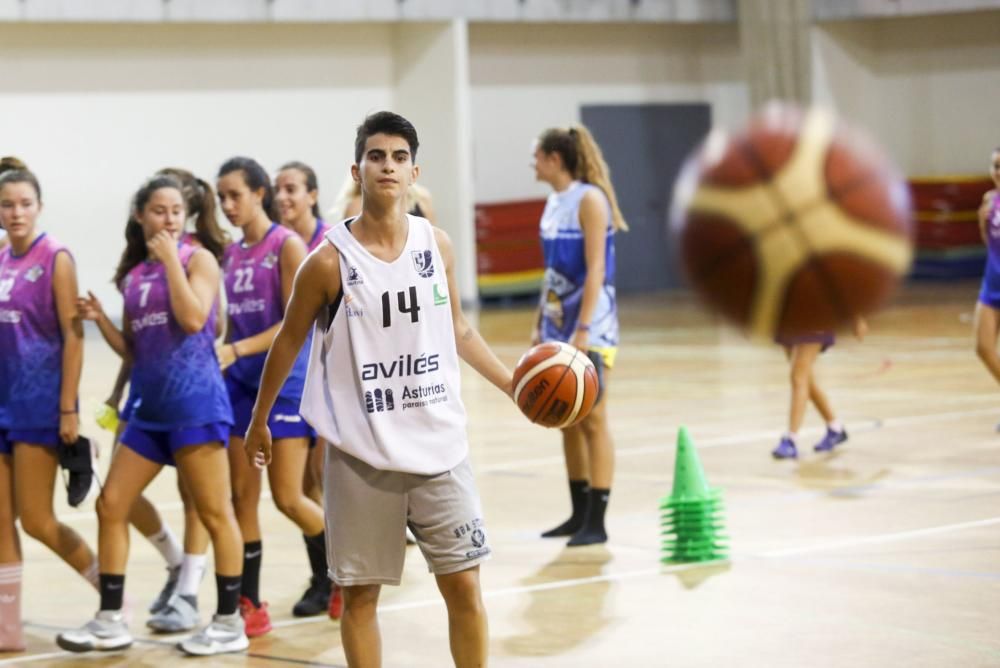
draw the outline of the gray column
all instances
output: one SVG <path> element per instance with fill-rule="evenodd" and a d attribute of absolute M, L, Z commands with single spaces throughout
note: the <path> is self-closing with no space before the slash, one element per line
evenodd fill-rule
<path fill-rule="evenodd" d="M 756 109 L 767 100 L 780 99 L 809 104 L 811 100 L 810 28 L 811 16 L 810 0 L 738 0 L 738 15 L 741 45 L 752 107 Z"/>
<path fill-rule="evenodd" d="M 422 170 L 420 181 L 431 190 L 438 224 L 449 234 L 455 248 L 457 281 L 463 302 L 473 302 L 477 299 L 475 249 L 474 208 L 468 62 L 468 29 L 463 19 L 446 22 L 398 24 L 395 28 L 395 71 L 394 110 L 411 120 L 417 129 L 421 143 L 417 158 Z"/>

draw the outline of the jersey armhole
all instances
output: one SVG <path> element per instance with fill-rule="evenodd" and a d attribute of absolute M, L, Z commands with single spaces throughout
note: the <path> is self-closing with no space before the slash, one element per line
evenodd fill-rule
<path fill-rule="evenodd" d="M 338 289 L 337 295 L 333 302 L 329 303 L 326 307 L 326 320 L 324 328 L 324 332 L 328 332 L 340 307 L 343 300 L 343 289 L 342 286 Z"/>

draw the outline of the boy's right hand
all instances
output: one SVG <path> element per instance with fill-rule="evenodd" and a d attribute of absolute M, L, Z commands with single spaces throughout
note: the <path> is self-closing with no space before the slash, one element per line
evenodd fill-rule
<path fill-rule="evenodd" d="M 244 446 L 246 456 L 249 464 L 258 469 L 264 469 L 271 463 L 272 455 L 272 436 L 266 423 L 261 426 L 252 421 L 245 435 Z"/>

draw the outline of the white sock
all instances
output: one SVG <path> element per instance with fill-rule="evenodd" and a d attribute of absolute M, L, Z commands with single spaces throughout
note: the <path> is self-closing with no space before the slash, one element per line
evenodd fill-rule
<path fill-rule="evenodd" d="M 207 555 L 184 554 L 176 591 L 179 595 L 196 596 L 206 570 Z"/>
<path fill-rule="evenodd" d="M 160 532 L 147 538 L 151 543 L 163 557 L 169 567 L 174 568 L 181 565 L 184 557 L 183 548 L 172 531 L 169 526 L 164 523 Z"/>
<path fill-rule="evenodd" d="M 832 420 L 834 421 L 829 422 L 827 426 L 831 430 L 838 433 L 843 433 L 844 429 L 843 425 L 837 420 Z"/>
<path fill-rule="evenodd" d="M 797 445 L 797 432 L 785 431 L 785 437 L 791 441 L 793 445 Z"/>
<path fill-rule="evenodd" d="M 99 565 L 97 560 L 95 559 L 89 567 L 84 571 L 81 574 L 94 588 L 99 590 Z"/>

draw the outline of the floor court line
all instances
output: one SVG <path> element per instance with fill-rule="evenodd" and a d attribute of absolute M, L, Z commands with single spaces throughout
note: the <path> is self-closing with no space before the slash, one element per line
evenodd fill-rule
<path fill-rule="evenodd" d="M 900 532 L 854 537 L 835 541 L 786 549 L 747 554 L 735 554 L 732 559 L 712 562 L 688 563 L 654 567 L 530 585 L 489 590 L 483 592 L 483 598 L 489 599 L 532 592 L 567 588 L 602 582 L 615 582 L 661 574 L 669 574 L 738 561 L 761 559 L 780 559 L 795 555 L 874 543 L 883 543 L 1000 524 L 1000 516 L 985 519 Z M 380 612 L 392 612 L 439 605 L 443 605 L 443 600 L 436 598 L 419 601 L 403 602 L 378 607 Z M 282 620 L 273 624 L 275 628 L 283 628 L 327 621 L 323 619 L 307 618 L 303 619 Z"/>
<path fill-rule="evenodd" d="M 867 418 L 851 422 L 851 431 L 856 434 L 882 429 L 930 423 L 939 420 L 949 420 L 986 415 L 997 415 L 1000 411 L 995 407 L 986 408 L 911 415 L 886 418 Z M 739 434 L 696 439 L 696 447 L 700 450 L 735 445 L 743 445 L 773 438 L 777 432 L 773 429 Z M 522 459 L 475 467 L 475 471 L 480 474 L 524 468 L 545 464 L 560 464 L 564 462 L 563 454 L 549 456 Z M 640 446 L 628 448 L 616 448 L 616 457 L 624 457 L 660 453 L 669 454 L 674 446 L 670 443 L 651 446 Z M 672 436 L 680 425 L 669 425 L 661 429 L 630 435 L 639 438 L 662 438 L 666 435 Z M 818 435 L 825 432 L 825 427 L 811 427 L 801 430 L 800 434 L 804 436 Z"/>
<path fill-rule="evenodd" d="M 853 422 L 852 433 L 863 433 L 880 429 L 968 417 L 1000 413 L 993 407 L 987 408 L 914 415 L 881 419 L 869 418 Z M 475 473 L 483 475 L 550 464 L 561 464 L 565 461 L 562 454 L 530 458 L 474 467 Z M 705 449 L 735 445 L 742 445 L 772 438 L 775 433 L 774 429 L 739 434 L 698 439 L 697 449 Z M 617 457 L 637 456 L 659 453 L 670 453 L 673 445 L 654 445 L 615 449 Z M 79 521 L 96 521 L 96 513 L 92 511 L 78 511 L 59 515 L 60 521 L 68 523 Z M 672 425 L 661 430 L 640 434 L 640 438 L 644 436 L 659 438 L 676 431 L 676 426 Z M 179 510 L 184 507 L 180 501 L 157 503 L 157 509 L 166 511 Z M 810 427 L 799 432 L 804 436 L 819 435 L 826 428 Z M 261 493 L 261 499 L 271 499 L 271 492 L 266 490 Z"/>

